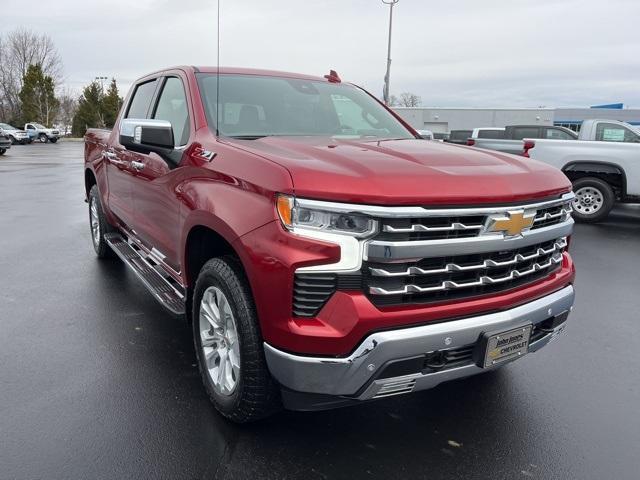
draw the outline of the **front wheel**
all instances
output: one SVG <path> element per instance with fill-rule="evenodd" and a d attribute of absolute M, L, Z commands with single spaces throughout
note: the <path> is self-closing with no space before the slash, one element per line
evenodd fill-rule
<path fill-rule="evenodd" d="M 607 217 L 615 202 L 615 195 L 610 185 L 601 179 L 590 177 L 581 178 L 573 182 L 573 189 L 575 194 L 575 198 L 573 202 L 573 215 L 577 222 L 592 223 L 600 221 Z"/>
<path fill-rule="evenodd" d="M 55 144 L 58 140 L 58 138 L 54 137 L 49 139 L 50 142 Z"/>
<path fill-rule="evenodd" d="M 240 263 L 235 257 L 227 256 L 209 260 L 200 271 L 194 291 L 192 317 L 194 341 L 199 368 L 204 386 L 215 408 L 224 416 L 237 423 L 245 423 L 264 418 L 279 409 L 279 391 L 268 370 L 256 312 L 249 286 Z"/>
<path fill-rule="evenodd" d="M 0 149 L 0 156 L 4 155 L 6 153 L 6 149 Z"/>

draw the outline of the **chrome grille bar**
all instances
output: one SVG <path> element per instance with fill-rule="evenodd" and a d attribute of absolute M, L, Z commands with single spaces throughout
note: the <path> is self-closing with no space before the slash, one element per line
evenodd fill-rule
<path fill-rule="evenodd" d="M 554 214 L 546 212 L 544 215 L 536 216 L 534 220 L 534 224 L 540 222 L 554 219 L 562 217 L 567 218 L 574 210 L 569 206 Z"/>
<path fill-rule="evenodd" d="M 483 228 L 483 224 L 477 225 L 468 225 L 458 222 L 454 222 L 448 226 L 428 226 L 421 224 L 415 224 L 407 228 L 398 227 L 398 228 L 388 225 L 383 225 L 383 231 L 393 233 L 431 232 L 463 231 L 474 230 L 480 230 Z"/>
<path fill-rule="evenodd" d="M 408 267 L 405 271 L 395 272 L 389 271 L 385 269 L 369 267 L 370 272 L 373 276 L 386 277 L 404 277 L 414 275 L 426 275 L 465 271 L 479 270 L 494 267 L 502 267 L 516 264 L 521 262 L 530 260 L 561 251 L 567 246 L 567 238 L 563 238 L 553 244 L 555 245 L 548 249 L 538 248 L 535 253 L 528 255 L 517 254 L 509 260 L 499 261 L 488 259 L 478 264 L 461 266 L 454 263 L 448 263 L 444 268 L 430 269 L 424 269 L 416 266 Z"/>
<path fill-rule="evenodd" d="M 481 277 L 476 281 L 458 283 L 454 281 L 448 280 L 444 281 L 439 285 L 428 287 L 422 287 L 413 284 L 405 285 L 402 289 L 396 290 L 388 290 L 378 287 L 369 287 L 369 293 L 373 295 L 398 295 L 414 293 L 423 293 L 464 288 L 502 283 L 526 276 L 558 264 L 562 263 L 562 254 L 559 252 L 553 255 L 547 262 L 542 263 L 534 263 L 529 269 L 521 271 L 516 269 L 511 271 L 509 275 L 496 278 L 486 275 Z"/>

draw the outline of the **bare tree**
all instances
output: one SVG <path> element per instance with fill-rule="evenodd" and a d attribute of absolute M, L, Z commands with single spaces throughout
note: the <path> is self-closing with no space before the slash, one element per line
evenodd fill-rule
<path fill-rule="evenodd" d="M 417 95 L 409 92 L 405 92 L 400 95 L 400 105 L 404 107 L 416 107 L 421 105 L 421 98 Z"/>
<path fill-rule="evenodd" d="M 71 126 L 78 107 L 77 96 L 73 94 L 73 92 L 67 88 L 64 88 L 58 95 L 59 109 L 56 121 L 65 129 L 65 134 L 68 133 L 66 128 Z"/>
<path fill-rule="evenodd" d="M 24 78 L 30 65 L 41 65 L 42 70 L 45 75 L 51 77 L 57 86 L 62 77 L 63 63 L 50 36 L 19 28 L 0 38 L 0 113 L 5 120 L 17 120 L 21 117 L 19 93 L 23 86 Z"/>
<path fill-rule="evenodd" d="M 390 107 L 396 107 L 400 105 L 400 103 L 396 95 L 390 95 L 388 103 L 389 108 Z"/>

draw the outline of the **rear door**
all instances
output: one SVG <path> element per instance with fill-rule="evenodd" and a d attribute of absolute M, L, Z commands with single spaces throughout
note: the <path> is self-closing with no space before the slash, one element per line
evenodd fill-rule
<path fill-rule="evenodd" d="M 110 210 L 130 229 L 135 229 L 134 208 L 131 192 L 134 173 L 131 163 L 139 154 L 126 150 L 119 142 L 118 132 L 113 131 L 112 140 L 103 153 L 103 157 L 107 166 L 106 170 L 109 189 L 108 201 Z M 147 119 L 158 85 L 158 79 L 148 80 L 137 85 L 127 108 L 124 118 Z"/>
<path fill-rule="evenodd" d="M 173 269 L 179 271 L 180 204 L 174 190 L 180 177 L 179 161 L 181 152 L 188 146 L 193 129 L 185 80 L 176 74 L 162 79 L 155 104 L 149 118 L 170 121 L 174 134 L 174 160 L 167 160 L 155 153 L 139 155 L 134 164 L 134 170 L 132 187 L 133 202 L 136 212 L 135 224 L 138 237 Z"/>

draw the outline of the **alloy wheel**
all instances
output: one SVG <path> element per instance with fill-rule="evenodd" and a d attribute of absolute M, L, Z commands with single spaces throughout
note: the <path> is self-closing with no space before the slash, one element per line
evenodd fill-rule
<path fill-rule="evenodd" d="M 98 246 L 100 242 L 100 226 L 98 214 L 98 210 L 97 199 L 94 197 L 92 197 L 90 203 L 90 223 L 92 234 L 92 239 L 95 246 Z"/>
<path fill-rule="evenodd" d="M 228 300 L 224 293 L 218 287 L 209 287 L 204 293 L 200 304 L 199 325 L 202 352 L 206 370 L 216 392 L 226 396 L 232 395 L 238 384 L 240 376 L 240 352 L 236 322 Z"/>

